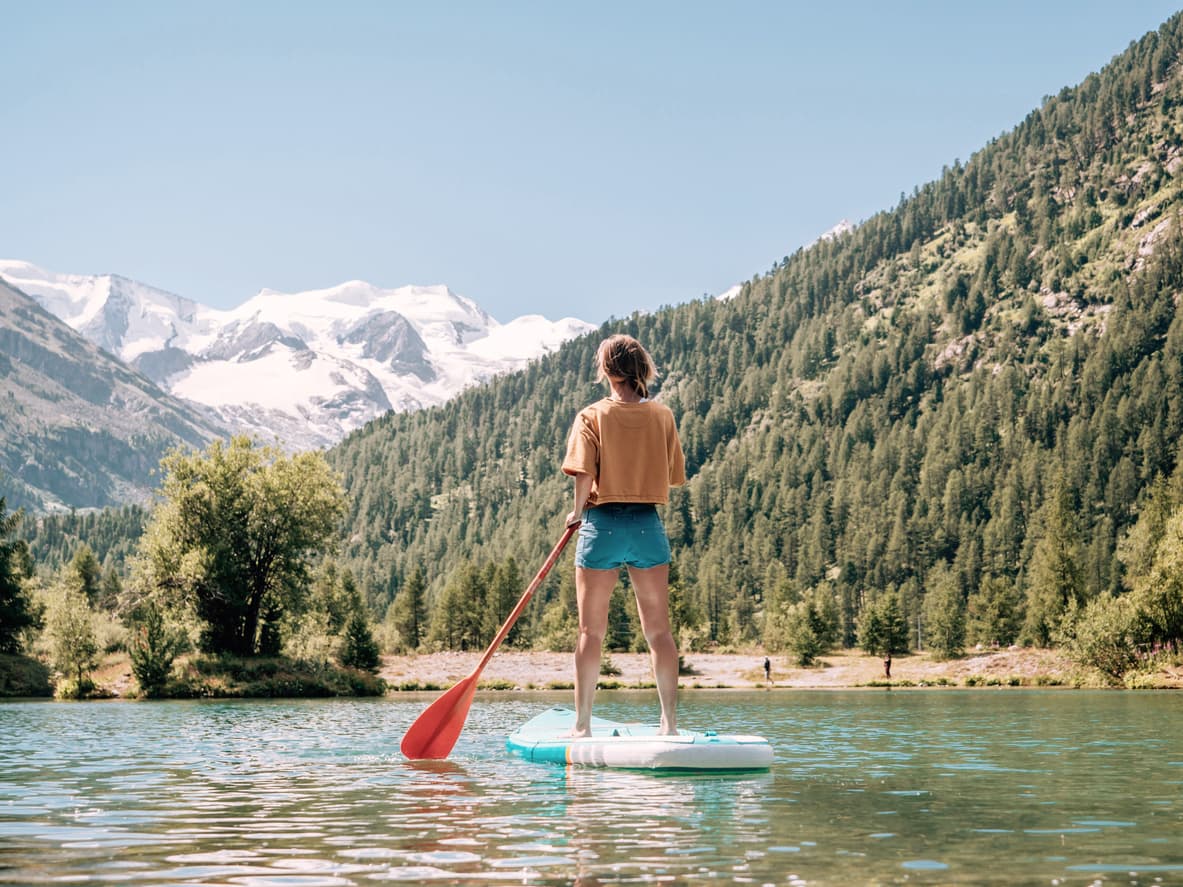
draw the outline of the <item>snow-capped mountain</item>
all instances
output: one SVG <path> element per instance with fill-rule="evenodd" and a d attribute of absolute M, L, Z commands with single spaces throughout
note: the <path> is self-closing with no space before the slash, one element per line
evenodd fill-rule
<path fill-rule="evenodd" d="M 0 260 L 0 276 L 98 345 L 132 365 L 173 395 L 211 407 L 232 427 L 295 450 L 330 445 L 388 409 L 407 410 L 443 403 L 467 386 L 514 369 L 595 327 L 574 317 L 553 321 L 531 314 L 501 325 L 472 301 L 443 286 L 407 286 L 386 290 L 360 280 L 325 289 L 288 294 L 266 289 L 234 309 L 218 310 L 122 276 L 57 274 L 20 261 Z"/>
<path fill-rule="evenodd" d="M 823 241 L 836 239 L 841 236 L 854 230 L 855 226 L 846 219 L 842 219 L 830 229 L 823 233 L 814 241 L 808 246 L 811 246 L 819 242 Z"/>
<path fill-rule="evenodd" d="M 846 219 L 842 219 L 835 225 L 820 235 L 803 248 L 808 249 L 813 246 L 824 241 L 833 240 L 845 234 L 855 230 L 855 226 Z M 728 301 L 743 293 L 743 282 L 732 286 L 714 297 L 719 301 Z"/>

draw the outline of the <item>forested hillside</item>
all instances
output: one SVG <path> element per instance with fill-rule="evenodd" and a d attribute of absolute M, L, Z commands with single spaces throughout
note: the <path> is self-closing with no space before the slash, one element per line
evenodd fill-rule
<path fill-rule="evenodd" d="M 420 571 L 437 603 L 464 608 L 464 577 L 508 562 L 529 573 L 560 535 L 570 486 L 557 467 L 576 410 L 602 393 L 592 380 L 593 348 L 605 332 L 628 331 L 647 344 L 664 372 L 659 395 L 678 417 L 690 476 L 665 513 L 674 546 L 682 627 L 700 643 L 758 640 L 772 604 L 820 591 L 838 603 L 848 643 L 864 601 L 894 591 L 917 640 L 925 591 L 952 584 L 963 598 L 1014 608 L 1040 642 L 1038 612 L 1049 594 L 1086 599 L 1123 586 L 1118 544 L 1135 521 L 1153 483 L 1173 472 L 1183 417 L 1183 322 L 1177 312 L 1183 284 L 1183 64 L 1183 16 L 1176 16 L 1079 85 L 1050 98 L 1015 128 L 851 232 L 783 258 L 730 301 L 702 300 L 615 322 L 508 377 L 467 392 L 441 408 L 386 417 L 357 432 L 328 455 L 345 479 L 350 511 L 343 555 L 379 614 Z M 572 606 L 569 557 L 540 594 L 524 632 L 544 632 Z M 459 639 L 476 646 L 479 631 Z"/>
<path fill-rule="evenodd" d="M 99 564 L 124 576 L 127 571 L 127 563 L 141 536 L 150 511 L 139 505 L 129 505 L 100 511 L 70 512 L 38 516 L 26 514 L 19 527 L 18 536 L 28 542 L 35 553 L 37 564 L 43 571 L 56 572 L 71 562 L 79 547 L 84 544 L 90 549 Z"/>

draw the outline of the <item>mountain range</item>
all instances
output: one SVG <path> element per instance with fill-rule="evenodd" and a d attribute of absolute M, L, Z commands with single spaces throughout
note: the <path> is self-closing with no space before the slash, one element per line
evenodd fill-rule
<path fill-rule="evenodd" d="M 220 425 L 293 450 L 327 447 L 387 410 L 411 410 L 444 402 L 465 387 L 518 368 L 566 340 L 592 329 L 592 325 L 572 317 L 553 322 L 533 314 L 501 325 L 474 302 L 442 286 L 407 286 L 386 290 L 360 280 L 325 289 L 288 294 L 266 289 L 235 308 L 220 311 L 152 286 L 114 274 L 83 275 L 55 273 L 22 261 L 2 260 L 0 278 L 29 296 L 99 347 L 120 358 L 175 397 L 208 407 Z"/>

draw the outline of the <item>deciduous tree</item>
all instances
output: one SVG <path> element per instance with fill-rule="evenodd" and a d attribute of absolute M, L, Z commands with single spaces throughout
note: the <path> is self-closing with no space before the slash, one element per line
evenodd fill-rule
<path fill-rule="evenodd" d="M 308 452 L 289 457 L 270 447 L 260 447 L 240 436 L 227 443 L 213 442 L 204 453 L 173 452 L 161 462 L 165 477 L 160 490 L 162 501 L 153 514 L 139 550 L 136 575 L 150 589 L 169 593 L 192 606 L 203 625 L 201 644 L 206 651 L 248 656 L 259 653 L 264 619 L 277 622 L 288 610 L 300 607 L 312 560 L 333 547 L 344 507 L 343 491 L 320 453 Z"/>
<path fill-rule="evenodd" d="M 50 658 L 54 667 L 66 678 L 58 688 L 59 695 L 69 697 L 84 696 L 91 688 L 90 673 L 98 663 L 99 649 L 93 623 L 93 614 L 85 595 L 66 581 L 62 581 L 53 592 L 46 616 L 46 631 L 50 647 Z"/>

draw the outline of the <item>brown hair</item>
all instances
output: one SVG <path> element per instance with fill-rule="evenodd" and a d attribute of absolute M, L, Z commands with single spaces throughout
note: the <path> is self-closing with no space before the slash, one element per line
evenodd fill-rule
<path fill-rule="evenodd" d="M 603 381 L 610 378 L 625 380 L 637 394 L 644 398 L 649 396 L 649 386 L 653 384 L 657 376 L 657 369 L 651 357 L 642 345 L 633 337 L 623 334 L 616 334 L 604 340 L 598 347 L 596 356 L 597 374 L 596 381 Z"/>

